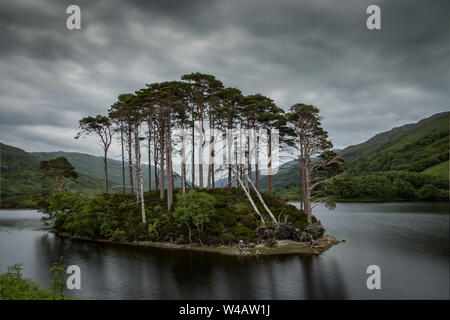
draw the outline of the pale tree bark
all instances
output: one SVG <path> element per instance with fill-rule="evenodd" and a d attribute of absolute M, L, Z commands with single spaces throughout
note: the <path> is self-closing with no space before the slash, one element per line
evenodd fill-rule
<path fill-rule="evenodd" d="M 167 205 L 168 211 L 171 211 L 173 204 L 173 177 L 172 162 L 171 147 L 172 149 L 171 142 L 171 135 L 170 116 L 170 112 L 168 116 L 167 133 L 166 151 L 167 155 L 167 175 L 168 183 L 167 181 L 168 186 L 167 199 L 168 207 Z"/>
<path fill-rule="evenodd" d="M 151 164 L 151 145 L 152 139 L 151 128 L 151 124 L 149 123 L 147 124 L 148 130 L 148 171 L 149 187 L 149 191 L 153 190 L 152 189 L 152 183 Z"/>
<path fill-rule="evenodd" d="M 258 215 L 263 225 L 265 225 L 265 221 L 263 217 L 256 206 L 248 190 L 245 186 L 240 178 L 238 173 L 234 170 L 233 170 L 240 185 L 246 195 L 254 210 Z"/>
<path fill-rule="evenodd" d="M 260 190 L 259 189 L 259 134 L 258 134 L 255 129 L 256 140 L 255 147 L 255 183 L 256 189 Z"/>
<path fill-rule="evenodd" d="M 129 178 L 131 194 L 134 194 L 133 172 L 133 166 L 132 147 L 132 129 L 130 124 L 128 127 L 128 141 L 127 146 L 128 156 Z"/>
<path fill-rule="evenodd" d="M 232 129 L 229 125 L 229 127 L 226 134 L 227 144 L 227 153 L 228 173 L 228 179 L 227 188 L 231 188 L 232 186 L 232 146 L 233 140 Z"/>
<path fill-rule="evenodd" d="M 204 137 L 203 118 L 201 117 L 200 116 L 199 139 L 200 137 L 198 154 L 199 160 L 198 158 L 199 164 L 198 162 L 199 174 L 199 189 L 203 189 L 203 153 L 204 141 Z"/>
<path fill-rule="evenodd" d="M 271 195 L 272 195 L 272 137 L 271 132 L 272 131 L 268 130 L 268 194 Z"/>
<path fill-rule="evenodd" d="M 191 178 L 192 188 L 194 188 L 195 184 L 195 144 L 195 129 L 194 120 L 193 118 L 192 127 L 192 145 L 191 164 Z"/>
<path fill-rule="evenodd" d="M 252 167 L 251 162 L 252 158 L 251 141 L 251 134 L 252 130 L 250 128 L 250 123 L 248 120 L 247 125 L 247 150 L 248 154 L 247 159 L 248 175 L 252 180 Z"/>
<path fill-rule="evenodd" d="M 107 148 L 104 149 L 104 154 L 103 158 L 104 162 L 104 166 L 105 182 L 105 193 L 108 193 L 108 174 L 107 157 Z"/>
<path fill-rule="evenodd" d="M 125 163 L 124 148 L 124 144 L 123 129 L 123 125 L 122 123 L 120 128 L 121 138 L 121 153 L 122 171 L 122 193 L 125 194 L 126 190 L 125 171 Z"/>
<path fill-rule="evenodd" d="M 135 164 L 136 186 L 136 199 L 139 203 L 141 194 L 140 193 L 140 145 L 138 133 L 138 125 L 134 125 L 133 131 L 134 137 L 134 142 L 135 160 Z"/>
<path fill-rule="evenodd" d="M 305 184 L 305 188 L 304 207 L 304 211 L 307 217 L 307 222 L 308 224 L 312 223 L 312 214 L 311 203 L 310 184 L 310 173 L 307 167 L 306 167 L 304 171 L 305 173 L 305 179 L 304 177 Z"/>
<path fill-rule="evenodd" d="M 210 133 L 209 154 L 208 178 L 208 183 L 207 187 L 208 189 L 215 188 L 214 166 L 215 150 L 215 144 L 216 140 L 214 124 L 214 120 L 212 119 L 211 118 Z"/>
<path fill-rule="evenodd" d="M 155 133 L 153 136 L 154 156 L 153 158 L 154 162 L 154 168 L 155 186 L 155 190 L 158 190 L 159 188 L 158 168 L 159 149 L 159 145 L 157 135 L 158 130 L 157 129 L 155 125 Z"/>
<path fill-rule="evenodd" d="M 183 126 L 182 130 L 181 143 L 181 154 L 182 160 L 181 165 L 182 187 L 183 194 L 187 193 L 186 192 L 186 152 L 185 148 L 186 142 L 186 134 L 184 126 Z"/>
<path fill-rule="evenodd" d="M 165 168 L 164 170 L 165 164 L 164 154 L 165 146 L 165 134 L 163 126 L 161 126 L 160 131 L 160 200 L 164 199 L 165 195 Z"/>
<path fill-rule="evenodd" d="M 143 178 L 143 174 L 140 162 L 141 160 L 140 147 L 139 132 L 139 128 L 137 124 L 136 124 L 134 128 L 135 146 L 135 155 L 136 171 L 138 176 L 137 185 L 137 199 L 138 203 L 140 201 L 141 206 L 141 210 L 142 220 L 143 224 L 146 224 L 145 205 L 144 199 Z"/>
<path fill-rule="evenodd" d="M 261 195 L 255 186 L 252 181 L 246 173 L 245 176 L 247 179 L 251 187 L 253 188 L 264 208 L 269 215 L 273 222 L 277 225 L 279 224 L 275 217 L 272 213 L 271 211 L 266 204 Z"/>

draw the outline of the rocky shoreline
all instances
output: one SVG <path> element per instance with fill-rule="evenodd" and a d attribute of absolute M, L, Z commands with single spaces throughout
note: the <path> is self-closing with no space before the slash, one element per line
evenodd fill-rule
<path fill-rule="evenodd" d="M 165 242 L 137 241 L 117 241 L 102 239 L 98 239 L 75 236 L 66 236 L 58 235 L 62 237 L 77 240 L 116 244 L 127 245 L 142 247 L 150 247 L 170 249 L 181 250 L 187 250 L 203 252 L 208 252 L 236 256 L 253 256 L 274 255 L 297 254 L 310 254 L 317 255 L 322 253 L 340 242 L 330 235 L 325 235 L 319 239 L 305 242 L 290 240 L 276 240 L 268 246 L 264 244 L 248 244 L 241 242 L 234 246 L 205 246 L 184 244 L 180 244 Z"/>

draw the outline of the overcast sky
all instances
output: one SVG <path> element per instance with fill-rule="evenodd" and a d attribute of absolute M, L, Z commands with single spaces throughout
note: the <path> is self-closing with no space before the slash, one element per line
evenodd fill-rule
<path fill-rule="evenodd" d="M 318 105 L 324 117 L 323 123 L 335 146 L 339 148 L 362 142 L 375 134 L 449 109 L 449 0 L 438 1 L 314 0 L 243 0 L 73 1 L 15 0 L 0 2 L 0 141 L 30 151 L 76 151 L 101 155 L 99 147 L 93 139 L 73 140 L 79 120 L 82 116 L 104 113 L 122 92 L 133 92 L 151 82 L 179 79 L 182 74 L 197 72 L 213 74 L 227 86 L 239 87 L 245 94 L 259 93 L 269 96 L 284 109 L 297 102 Z M 66 29 L 66 9 L 71 3 L 81 6 L 82 31 Z M 366 7 L 377 3 L 381 8 L 381 30 L 367 30 L 366 25 Z M 111 156 L 119 158 L 119 148 L 114 147 Z"/>

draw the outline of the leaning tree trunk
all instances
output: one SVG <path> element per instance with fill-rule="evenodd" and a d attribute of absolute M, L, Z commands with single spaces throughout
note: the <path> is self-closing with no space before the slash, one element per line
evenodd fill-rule
<path fill-rule="evenodd" d="M 252 206 L 254 210 L 258 215 L 263 225 L 265 225 L 265 221 L 263 217 L 259 211 L 252 198 L 248 190 L 245 186 L 240 178 L 239 173 L 233 170 L 239 183 L 245 194 Z"/>
<path fill-rule="evenodd" d="M 275 217 L 272 213 L 271 211 L 266 204 L 261 195 L 255 186 L 252 181 L 246 173 L 245 176 L 248 181 L 250 186 L 253 188 L 264 208 L 269 215 L 272 220 L 275 224 L 275 225 L 279 225 L 279 224 Z"/>

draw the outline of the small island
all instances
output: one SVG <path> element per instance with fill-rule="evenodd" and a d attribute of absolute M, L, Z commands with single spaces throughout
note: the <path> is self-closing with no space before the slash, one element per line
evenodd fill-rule
<path fill-rule="evenodd" d="M 79 130 L 74 139 L 90 136 L 96 138 L 102 148 L 104 172 L 104 193 L 88 196 L 65 190 L 65 181 L 75 181 L 80 177 L 73 165 L 63 156 L 41 161 L 43 188 L 34 205 L 44 214 L 44 220 L 57 235 L 68 238 L 146 246 L 209 251 L 232 255 L 258 255 L 302 253 L 319 254 L 338 242 L 332 236 L 326 235 L 322 225 L 312 214 L 312 201 L 333 205 L 332 192 L 325 186 L 343 174 L 344 160 L 335 153 L 327 132 L 322 128 L 320 112 L 316 106 L 299 103 L 292 105 L 287 113 L 270 99 L 260 94 L 244 95 L 239 89 L 226 87 L 211 74 L 193 73 L 181 76 L 181 80 L 149 84 L 133 93 L 120 94 L 106 115 L 87 116 L 79 120 Z M 299 162 L 301 192 L 300 209 L 273 195 L 272 176 L 278 171 L 283 154 L 293 155 Z M 110 184 L 108 173 L 108 153 L 114 141 L 120 142 L 122 165 L 122 185 Z M 144 191 L 143 150 L 146 150 L 148 190 Z M 267 188 L 263 191 L 260 185 L 261 175 L 267 176 Z M 222 186 L 215 186 L 221 180 Z"/>
<path fill-rule="evenodd" d="M 200 190 L 190 190 L 183 196 L 180 189 L 175 190 L 175 210 L 170 214 L 156 191 L 146 192 L 144 198 L 147 205 L 147 226 L 142 223 L 140 215 L 140 206 L 133 202 L 133 195 L 99 195 L 90 199 L 68 192 L 53 194 L 43 203 L 41 209 L 46 215 L 45 219 L 57 236 L 81 240 L 175 249 L 211 252 L 229 255 L 251 256 L 281 254 L 320 254 L 338 242 L 333 236 L 326 235 L 321 223 L 314 218 L 312 224 L 307 224 L 306 216 L 294 206 L 279 198 L 263 194 L 263 200 L 281 222 L 277 224 L 271 221 L 267 214 L 262 215 L 268 221 L 263 224 L 251 206 L 242 190 L 235 188 L 198 191 Z M 261 212 L 265 211 L 261 202 L 255 205 Z"/>

